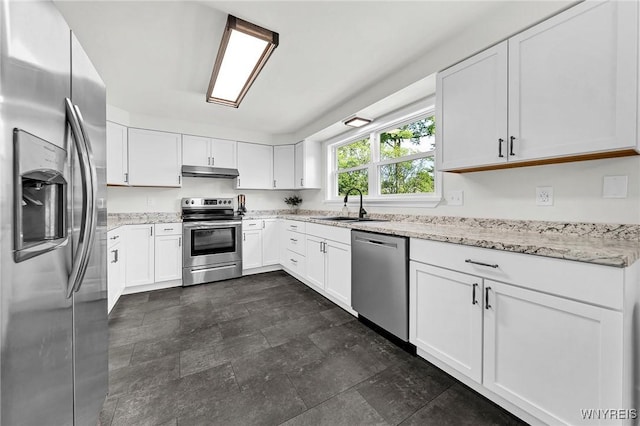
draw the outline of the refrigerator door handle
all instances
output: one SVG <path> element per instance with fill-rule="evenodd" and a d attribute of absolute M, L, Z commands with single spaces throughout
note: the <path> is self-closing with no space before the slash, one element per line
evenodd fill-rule
<path fill-rule="evenodd" d="M 86 261 L 92 224 L 93 219 L 92 214 L 93 209 L 90 205 L 94 197 L 92 192 L 94 187 L 92 182 L 93 178 L 91 168 L 86 150 L 86 143 L 84 143 L 84 134 L 79 121 L 76 110 L 70 100 L 66 97 L 65 101 L 67 117 L 78 154 L 82 184 L 83 199 L 82 204 L 83 219 L 80 230 L 77 249 L 73 256 L 73 260 L 71 272 L 68 279 L 67 294 L 67 298 L 70 298 L 72 294 L 78 287 L 83 278 L 86 267 Z"/>

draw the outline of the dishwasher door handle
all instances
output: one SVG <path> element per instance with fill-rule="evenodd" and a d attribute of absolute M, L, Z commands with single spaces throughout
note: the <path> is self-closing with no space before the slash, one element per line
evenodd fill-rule
<path fill-rule="evenodd" d="M 382 246 L 392 248 L 396 248 L 398 247 L 396 243 L 387 242 L 378 240 L 372 240 L 374 239 L 356 237 L 354 242 L 361 242 L 359 243 L 369 244 L 377 246 Z"/>

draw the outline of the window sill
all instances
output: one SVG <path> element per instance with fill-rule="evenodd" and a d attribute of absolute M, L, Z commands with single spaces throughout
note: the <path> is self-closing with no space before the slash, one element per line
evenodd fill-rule
<path fill-rule="evenodd" d="M 377 197 L 373 198 L 365 197 L 363 199 L 363 206 L 365 207 L 417 207 L 434 208 L 438 206 L 442 200 L 441 195 L 437 195 L 424 196 L 401 196 Z M 343 198 L 325 199 L 324 202 L 325 205 L 331 205 L 342 206 L 344 202 Z M 359 199 L 358 195 L 351 195 L 348 204 L 349 207 L 359 207 Z"/>

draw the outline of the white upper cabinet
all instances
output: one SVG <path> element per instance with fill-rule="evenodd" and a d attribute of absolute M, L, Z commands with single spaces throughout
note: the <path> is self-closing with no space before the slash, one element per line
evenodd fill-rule
<path fill-rule="evenodd" d="M 237 181 L 237 189 L 269 189 L 273 188 L 273 146 L 257 144 L 237 142 L 237 163 L 239 174 Z"/>
<path fill-rule="evenodd" d="M 295 189 L 316 188 L 321 188 L 320 170 L 321 166 L 321 147 L 320 143 L 307 140 L 295 144 Z"/>
<path fill-rule="evenodd" d="M 112 185 L 128 185 L 128 170 L 127 127 L 107 121 L 106 133 L 107 135 L 107 184 Z"/>
<path fill-rule="evenodd" d="M 273 147 L 273 171 L 274 175 L 273 184 L 274 189 L 294 189 L 294 145 L 281 145 Z"/>
<path fill-rule="evenodd" d="M 503 42 L 438 74 L 437 79 L 437 87 L 436 142 L 438 146 L 436 151 L 440 165 L 439 170 L 445 170 L 505 163 L 507 158 L 507 42 Z"/>
<path fill-rule="evenodd" d="M 201 166 L 211 166 L 227 168 L 236 168 L 236 142 L 228 140 L 207 138 L 198 136 L 186 135 L 182 135 L 183 144 L 182 149 L 183 156 L 182 161 L 182 165 Z"/>
<path fill-rule="evenodd" d="M 506 167 L 514 163 L 533 164 L 631 154 L 637 149 L 638 49 L 638 2 L 606 1 L 581 3 L 503 42 L 440 73 L 437 78 L 437 153 L 439 170 L 448 171 Z"/>
<path fill-rule="evenodd" d="M 637 1 L 609 1 L 605 2 L 585 2 L 509 39 L 509 138 L 514 137 L 514 146 L 509 161 L 514 161 L 603 151 L 635 148 L 637 76 Z"/>
<path fill-rule="evenodd" d="M 209 138 L 187 135 L 182 135 L 182 165 L 199 166 L 206 166 L 210 165 L 210 158 L 211 154 L 210 150 L 211 142 Z"/>
<path fill-rule="evenodd" d="M 129 173 L 129 185 L 144 186 L 181 187 L 181 169 L 182 161 L 181 134 L 130 128 L 128 135 L 128 147 L 130 172 Z"/>

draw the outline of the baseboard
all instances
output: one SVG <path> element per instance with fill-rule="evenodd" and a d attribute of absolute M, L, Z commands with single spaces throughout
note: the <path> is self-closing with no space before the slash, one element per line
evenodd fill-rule
<path fill-rule="evenodd" d="M 131 287 L 125 287 L 125 288 L 122 294 L 123 295 L 138 293 L 149 291 L 157 290 L 175 287 L 182 287 L 182 280 L 170 280 L 172 281 L 167 281 L 142 285 Z"/>
<path fill-rule="evenodd" d="M 258 274 L 267 272 L 271 272 L 284 269 L 282 268 L 281 264 L 275 264 L 273 265 L 269 265 L 261 267 L 248 269 L 243 269 L 242 274 L 244 276 Z"/>

